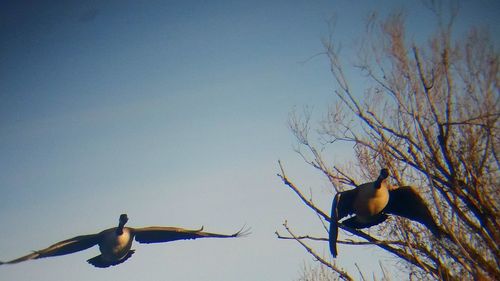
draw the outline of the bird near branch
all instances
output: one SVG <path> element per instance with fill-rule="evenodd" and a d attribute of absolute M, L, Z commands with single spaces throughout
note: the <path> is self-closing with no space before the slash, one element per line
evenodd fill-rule
<path fill-rule="evenodd" d="M 352 214 L 356 214 L 341 223 L 349 228 L 360 229 L 370 227 L 381 223 L 385 221 L 389 214 L 400 216 L 424 224 L 436 237 L 441 238 L 441 232 L 434 221 L 430 212 L 423 200 L 411 187 L 405 186 L 390 190 L 387 181 L 389 174 L 387 169 L 382 169 L 378 178 L 373 182 L 365 183 L 351 190 L 337 193 L 332 203 L 331 218 L 329 233 L 330 250 L 333 257 L 337 257 L 337 250 L 338 224 L 340 219 Z"/>
<path fill-rule="evenodd" d="M 122 214 L 119 219 L 119 223 L 117 227 L 111 228 L 95 234 L 77 236 L 57 243 L 46 248 L 7 262 L 0 262 L 0 264 L 13 264 L 29 260 L 70 254 L 88 249 L 98 244 L 101 254 L 86 261 L 95 267 L 102 268 L 117 265 L 124 262 L 134 254 L 135 250 L 131 249 L 134 238 L 137 242 L 144 243 L 158 243 L 169 242 L 177 240 L 182 240 L 204 238 L 231 238 L 244 236 L 249 234 L 249 229 L 244 227 L 236 233 L 229 235 L 203 232 L 203 227 L 196 230 L 190 230 L 181 228 L 156 226 L 139 228 L 124 227 L 128 219 L 127 214 Z"/>

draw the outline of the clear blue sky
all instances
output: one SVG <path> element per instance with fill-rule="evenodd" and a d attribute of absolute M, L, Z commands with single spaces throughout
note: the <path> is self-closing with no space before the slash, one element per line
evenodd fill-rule
<path fill-rule="evenodd" d="M 2 1 L 0 12 L 0 211 L 0 260 L 8 260 L 76 235 L 93 233 L 116 225 L 119 214 L 128 213 L 130 226 L 164 225 L 194 228 L 204 225 L 207 231 L 232 233 L 245 224 L 252 227 L 253 235 L 240 239 L 224 240 L 210 239 L 155 245 L 135 244 L 136 254 L 124 264 L 105 270 L 94 269 L 84 261 L 98 254 L 97 248 L 64 257 L 39 260 L 0 268 L 0 280 L 244 280 L 291 280 L 298 278 L 301 265 L 312 260 L 297 243 L 275 239 L 274 233 L 285 219 L 300 232 L 322 233 L 315 219 L 282 184 L 276 176 L 278 158 L 287 165 L 289 175 L 308 188 L 314 189 L 324 209 L 329 210 L 331 194 L 325 181 L 303 164 L 292 148 L 294 141 L 287 127 L 288 113 L 296 106 L 311 105 L 320 113 L 332 99 L 333 83 L 326 58 L 320 56 L 301 63 L 322 50 L 321 38 L 329 34 L 327 20 L 337 15 L 336 35 L 341 38 L 347 56 L 363 26 L 363 21 L 372 9 L 384 13 L 393 9 L 406 8 L 410 27 L 416 36 L 430 28 L 421 4 L 396 1 L 305 1 L 49 1 Z M 463 22 L 498 24 L 499 5 L 487 0 L 464 2 Z M 353 258 L 360 258 L 362 269 L 376 268 L 378 261 L 365 258 L 378 254 L 373 248 L 352 248 L 340 248 L 348 252 L 341 264 L 353 269 Z"/>

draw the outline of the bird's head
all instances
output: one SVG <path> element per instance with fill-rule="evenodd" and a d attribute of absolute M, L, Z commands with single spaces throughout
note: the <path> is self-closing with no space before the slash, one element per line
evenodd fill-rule
<path fill-rule="evenodd" d="M 122 235 L 123 231 L 123 229 L 128 220 L 128 218 L 127 214 L 121 214 L 119 220 L 119 224 L 117 228 L 116 229 L 116 234 L 118 235 Z"/>
<path fill-rule="evenodd" d="M 386 168 L 382 168 L 384 169 L 381 169 L 380 173 L 379 178 L 382 180 L 386 179 L 389 175 L 388 169 Z"/>
<path fill-rule="evenodd" d="M 124 226 L 128 221 L 128 217 L 127 214 L 121 214 L 119 220 L 119 224 L 120 226 Z"/>
<path fill-rule="evenodd" d="M 374 183 L 375 188 L 377 189 L 381 188 L 385 180 L 389 175 L 388 169 L 384 168 L 382 170 L 381 168 L 380 174 L 376 181 Z"/>

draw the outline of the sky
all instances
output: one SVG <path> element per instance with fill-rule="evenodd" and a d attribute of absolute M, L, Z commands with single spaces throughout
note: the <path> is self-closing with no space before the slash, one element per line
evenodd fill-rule
<path fill-rule="evenodd" d="M 299 233 L 322 234 L 318 221 L 280 181 L 278 159 L 284 164 L 288 175 L 306 190 L 311 189 L 323 209 L 329 210 L 333 194 L 328 184 L 318 173 L 310 169 L 293 150 L 295 141 L 286 123 L 292 110 L 310 105 L 319 116 L 334 100 L 333 91 L 335 87 L 326 57 L 317 55 L 323 51 L 321 40 L 330 34 L 329 23 L 335 17 L 334 36 L 341 42 L 346 59 L 352 56 L 368 14 L 374 10 L 384 15 L 393 10 L 405 10 L 411 35 L 418 39 L 433 30 L 429 14 L 419 2 L 407 1 L 280 0 L 264 1 L 1 1 L 0 22 L 0 220 L 2 235 L 0 242 L 0 260 L 9 260 L 77 235 L 94 233 L 116 226 L 120 213 L 128 213 L 129 225 L 137 227 L 157 225 L 197 228 L 203 225 L 207 231 L 231 234 L 247 224 L 252 230 L 251 236 L 235 239 L 203 239 L 154 245 L 133 244 L 137 253 L 125 263 L 105 270 L 93 268 L 84 261 L 99 254 L 97 247 L 68 256 L 44 259 L 0 267 L 0 280 L 244 280 L 296 280 L 304 263 L 315 262 L 297 243 L 275 239 L 275 230 L 285 233 L 282 224 L 285 220 Z M 459 32 L 471 24 L 488 24 L 497 40 L 500 5 L 495 1 L 463 1 L 457 28 Z M 355 270 L 354 261 L 365 271 L 378 273 L 378 259 L 391 260 L 372 247 L 340 247 L 339 265 Z M 344 148 L 334 149 L 335 158 L 348 155 Z"/>

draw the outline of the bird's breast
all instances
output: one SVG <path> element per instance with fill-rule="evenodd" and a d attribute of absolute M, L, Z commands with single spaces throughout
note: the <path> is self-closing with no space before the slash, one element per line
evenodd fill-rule
<path fill-rule="evenodd" d="M 388 202 L 389 198 L 389 194 L 387 188 L 382 187 L 378 189 L 373 188 L 370 186 L 360 186 L 359 192 L 354 202 L 354 210 L 356 215 L 364 217 L 372 216 L 380 213 L 386 206 Z"/>
<path fill-rule="evenodd" d="M 99 248 L 101 252 L 103 259 L 110 261 L 116 261 L 122 259 L 130 251 L 132 244 L 133 236 L 128 228 L 124 228 L 122 234 L 118 235 L 115 229 L 109 231 L 104 234 L 102 240 L 99 244 Z"/>

